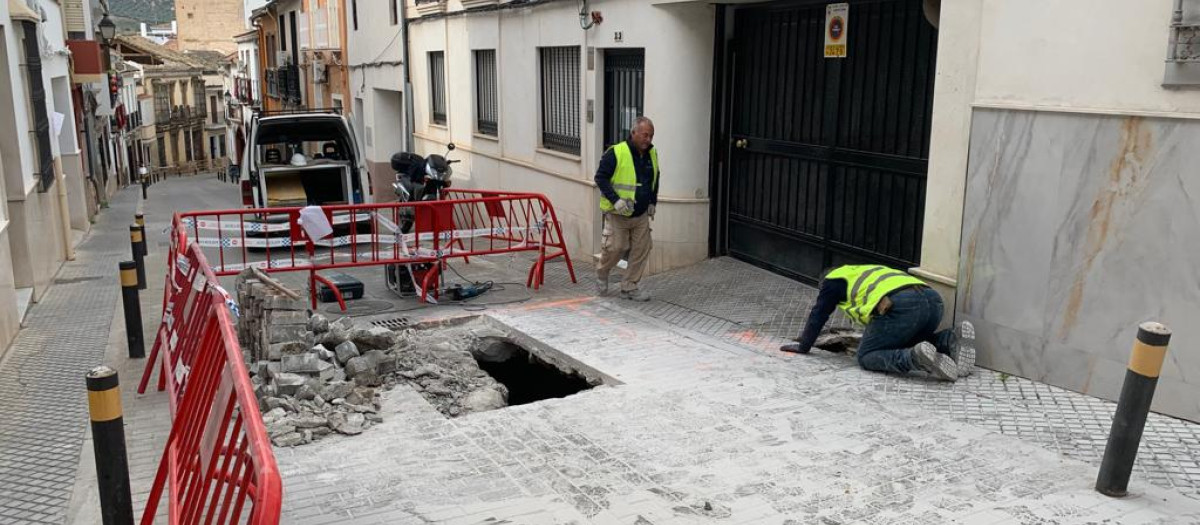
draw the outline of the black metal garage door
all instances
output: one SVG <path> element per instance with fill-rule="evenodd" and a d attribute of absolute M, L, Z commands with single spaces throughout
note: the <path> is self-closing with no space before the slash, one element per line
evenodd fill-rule
<path fill-rule="evenodd" d="M 816 279 L 823 267 L 848 262 L 878 262 L 901 267 L 916 266 L 920 255 L 937 33 L 924 16 L 921 0 L 864 0 L 849 2 L 847 58 L 825 58 L 826 4 L 795 3 L 738 9 L 734 14 L 734 40 L 719 61 L 727 74 L 722 130 L 724 151 L 718 152 L 716 250 L 806 280 Z"/>

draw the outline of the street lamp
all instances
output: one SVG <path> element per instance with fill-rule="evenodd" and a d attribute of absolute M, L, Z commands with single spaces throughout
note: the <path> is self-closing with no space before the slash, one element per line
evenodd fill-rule
<path fill-rule="evenodd" d="M 116 34 L 116 26 L 115 24 L 106 12 L 99 24 L 99 29 L 101 38 L 105 45 L 107 45 L 112 41 Z"/>

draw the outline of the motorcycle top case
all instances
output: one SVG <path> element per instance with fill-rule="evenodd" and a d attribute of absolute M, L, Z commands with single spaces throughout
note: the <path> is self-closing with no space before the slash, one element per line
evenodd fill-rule
<path fill-rule="evenodd" d="M 362 298 L 364 293 L 364 286 L 362 282 L 354 277 L 343 273 L 331 273 L 323 276 L 331 282 L 338 289 L 344 300 L 352 300 Z M 333 291 L 324 283 L 318 282 L 318 298 L 320 302 L 332 302 L 336 301 Z"/>

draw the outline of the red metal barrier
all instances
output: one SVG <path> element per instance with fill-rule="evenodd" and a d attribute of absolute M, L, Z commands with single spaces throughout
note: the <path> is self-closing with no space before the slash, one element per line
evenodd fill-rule
<path fill-rule="evenodd" d="M 422 301 L 436 294 L 445 260 L 506 253 L 535 252 L 526 285 L 538 288 L 543 284 L 546 262 L 562 257 L 574 282 L 575 276 L 554 209 L 545 197 L 537 194 L 453 190 L 445 201 L 323 207 L 330 222 L 346 231 L 316 241 L 309 239 L 298 222 L 301 208 L 214 211 L 176 214 L 172 223 L 162 319 L 138 391 L 143 393 L 159 361 L 159 390 L 167 389 L 173 424 L 141 523 L 152 524 L 162 495 L 167 494 L 170 523 L 228 523 L 275 524 L 280 520 L 282 484 L 234 328 L 231 310 L 237 307 L 216 279 L 256 265 L 268 272 L 307 271 L 315 307 L 317 271 L 337 268 L 426 263 L 431 265 L 420 285 Z M 211 265 L 203 249 L 215 250 L 217 265 Z M 263 249 L 252 258 L 250 248 Z"/>
<path fill-rule="evenodd" d="M 179 213 L 182 233 L 208 251 L 215 275 L 233 275 L 252 265 L 269 272 L 298 271 L 314 272 L 348 267 L 429 263 L 435 267 L 420 286 L 422 300 L 435 296 L 444 260 L 506 253 L 535 252 L 526 285 L 539 289 L 543 283 L 546 262 L 562 257 L 574 282 L 574 272 L 554 208 L 543 195 L 469 190 L 450 190 L 445 201 L 331 206 L 321 207 L 336 231 L 333 235 L 312 242 L 299 224 L 301 208 L 243 209 Z"/>
<path fill-rule="evenodd" d="M 280 521 L 282 502 L 282 482 L 237 339 L 224 292 L 218 287 L 198 246 L 189 243 L 182 252 L 192 271 L 180 273 L 200 276 L 205 282 L 199 286 L 189 279 L 190 291 L 186 293 L 167 291 L 168 295 L 194 297 L 189 301 L 172 301 L 173 305 L 187 303 L 182 318 L 185 322 L 175 331 L 187 345 L 178 347 L 177 358 L 167 351 L 163 363 L 189 364 L 168 376 L 174 418 L 170 433 L 141 522 L 145 525 L 153 523 L 162 497 L 167 495 L 169 523 L 218 523 L 276 524 Z M 175 279 L 174 267 L 168 285 Z"/>
<path fill-rule="evenodd" d="M 321 207 L 331 224 L 343 231 L 313 242 L 299 223 L 301 208 L 246 209 L 177 213 L 173 221 L 163 317 L 138 391 L 143 394 L 161 354 L 162 358 L 158 388 L 170 390 L 172 413 L 197 350 L 194 328 L 199 321 L 194 304 L 212 300 L 211 288 L 228 300 L 226 292 L 217 285 L 216 277 L 234 275 L 252 265 L 269 272 L 309 271 L 310 297 L 316 307 L 316 281 L 325 281 L 316 272 L 330 269 L 395 264 L 429 264 L 429 271 L 417 272 L 420 301 L 435 298 L 440 287 L 444 262 L 448 259 L 525 252 L 536 254 L 527 276 L 527 285 L 537 289 L 544 283 L 546 262 L 562 257 L 574 283 L 575 274 L 553 206 L 541 194 L 470 190 L 450 190 L 443 201 L 330 206 Z M 208 250 L 207 263 L 201 250 L 183 250 L 186 245 Z"/>

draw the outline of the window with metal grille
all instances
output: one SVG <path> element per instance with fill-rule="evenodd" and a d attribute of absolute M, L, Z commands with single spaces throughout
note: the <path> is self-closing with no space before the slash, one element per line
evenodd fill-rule
<path fill-rule="evenodd" d="M 475 60 L 476 92 L 476 125 L 479 133 L 495 136 L 498 134 L 498 100 L 496 54 L 496 50 L 474 50 Z"/>
<path fill-rule="evenodd" d="M 431 103 L 431 122 L 438 124 L 446 124 L 446 97 L 445 68 L 445 56 L 443 51 L 428 52 L 430 77 Z"/>
<path fill-rule="evenodd" d="M 337 49 L 341 47 L 341 24 L 339 11 L 339 0 L 329 0 L 327 3 L 328 14 L 327 12 L 327 33 L 328 47 Z"/>
<path fill-rule="evenodd" d="M 300 3 L 301 10 L 298 15 L 299 17 L 299 22 L 298 26 L 294 24 L 292 25 L 298 28 L 298 35 L 299 41 L 298 45 L 294 45 L 294 48 L 302 50 L 309 49 L 311 45 L 309 32 L 312 21 L 311 10 L 304 11 L 305 3 Z M 293 17 L 297 16 L 297 12 L 292 12 L 291 15 Z"/>
<path fill-rule="evenodd" d="M 327 8 L 321 8 L 316 0 L 312 0 L 309 10 L 313 32 L 313 48 L 327 48 L 330 44 L 330 39 Z"/>
<path fill-rule="evenodd" d="M 46 93 L 42 79 L 42 70 L 37 25 L 31 22 L 21 22 L 23 32 L 24 60 L 29 107 L 31 108 L 33 144 L 37 161 L 39 192 L 47 192 L 55 181 L 53 166 L 53 154 L 50 141 L 50 125 L 46 100 Z"/>
<path fill-rule="evenodd" d="M 540 49 L 542 114 L 542 146 L 548 149 L 578 155 L 580 151 L 580 110 L 579 106 L 580 76 L 580 47 L 548 47 Z"/>
<path fill-rule="evenodd" d="M 152 87 L 154 94 L 154 106 L 156 122 L 161 125 L 165 124 L 170 119 L 171 109 L 169 94 L 170 84 L 158 82 L 153 82 Z"/>

